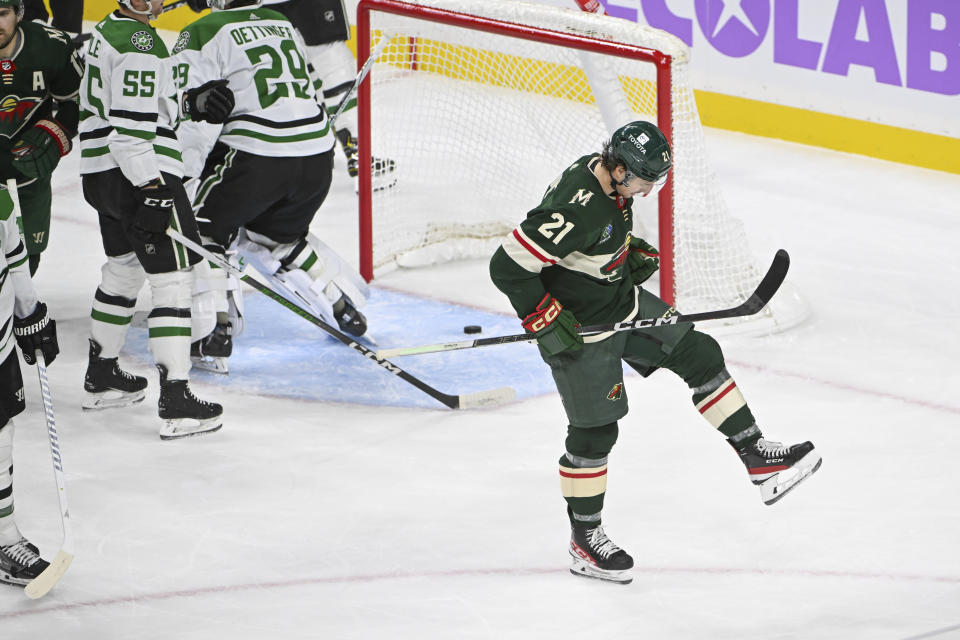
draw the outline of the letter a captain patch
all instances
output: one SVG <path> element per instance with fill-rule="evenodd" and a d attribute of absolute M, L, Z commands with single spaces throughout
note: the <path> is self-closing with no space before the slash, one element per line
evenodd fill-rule
<path fill-rule="evenodd" d="M 622 399 L 623 387 L 623 383 L 616 383 L 610 390 L 607 395 L 607 399 L 611 401 L 616 401 Z"/>

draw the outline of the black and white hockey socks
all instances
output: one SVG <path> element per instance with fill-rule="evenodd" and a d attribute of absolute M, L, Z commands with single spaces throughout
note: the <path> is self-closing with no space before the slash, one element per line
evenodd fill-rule
<path fill-rule="evenodd" d="M 14 424 L 11 420 L 4 425 L 0 427 L 0 545 L 14 544 L 21 536 L 16 526 L 13 515 L 14 509 L 12 478 L 13 469 L 12 460 L 12 448 Z"/>

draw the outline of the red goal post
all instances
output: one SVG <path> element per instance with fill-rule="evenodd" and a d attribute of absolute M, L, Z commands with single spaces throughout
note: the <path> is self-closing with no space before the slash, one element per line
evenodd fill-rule
<path fill-rule="evenodd" d="M 357 65 L 362 68 L 379 38 L 390 39 L 358 90 L 359 167 L 370 167 L 375 157 L 396 160 L 395 186 L 381 189 L 369 170 L 359 172 L 360 273 L 369 281 L 381 270 L 491 254 L 501 239 L 539 202 L 544 188 L 576 158 L 599 149 L 615 128 L 634 119 L 655 121 L 673 145 L 675 168 L 655 203 L 635 203 L 635 218 L 644 224 L 637 234 L 657 241 L 661 257 L 659 296 L 689 313 L 738 303 L 760 282 L 741 222 L 730 216 L 709 163 L 689 76 L 687 48 L 677 38 L 660 30 L 615 18 L 511 0 L 360 0 L 357 10 Z M 773 330 L 781 329 L 806 315 L 805 310 L 772 317 Z"/>

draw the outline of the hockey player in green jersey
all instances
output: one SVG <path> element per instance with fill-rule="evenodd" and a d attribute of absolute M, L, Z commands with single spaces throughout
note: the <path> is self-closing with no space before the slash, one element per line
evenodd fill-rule
<path fill-rule="evenodd" d="M 600 518 L 605 494 L 608 456 L 618 438 L 618 422 L 628 410 L 621 360 L 645 377 L 662 367 L 680 376 L 692 391 L 694 406 L 728 441 L 740 458 L 766 504 L 774 503 L 820 467 L 820 457 L 810 442 L 789 446 L 764 439 L 748 405 L 725 366 L 723 354 L 716 340 L 687 323 L 581 337 L 578 326 L 669 316 L 676 311 L 640 285 L 659 269 L 658 251 L 640 238 L 632 237 L 634 197 L 652 197 L 665 182 L 672 165 L 671 147 L 661 131 L 650 122 L 636 121 L 615 131 L 601 153 L 584 156 L 569 166 L 547 190 L 542 201 L 504 241 L 490 261 L 492 282 L 507 295 L 527 330 L 535 333 L 542 358 L 550 367 L 568 419 L 565 453 L 559 458 L 561 485 L 572 529 L 569 551 L 573 559 L 572 574 L 624 583 L 631 582 L 632 558 L 605 535 Z"/>
<path fill-rule="evenodd" d="M 308 73 L 305 49 L 299 34 L 283 15 L 260 5 L 259 0 L 208 0 L 212 11 L 181 31 L 172 57 L 181 89 L 189 90 L 221 77 L 228 80 L 237 101 L 229 118 L 219 130 L 206 123 L 183 122 L 179 128 L 188 144 L 184 154 L 187 175 L 200 177 L 194 204 L 204 244 L 221 253 L 232 251 L 233 245 L 282 293 L 353 337 L 366 332 L 366 320 L 360 311 L 369 293 L 366 283 L 335 251 L 310 232 L 310 223 L 327 196 L 332 178 L 334 136 L 325 110 L 317 101 L 314 85 Z M 242 299 L 237 282 L 220 269 L 211 270 L 202 265 L 198 268 L 193 309 L 194 342 L 192 356 L 195 365 L 225 373 L 234 338 L 242 329 Z M 200 144 L 205 138 L 211 141 L 210 148 Z"/>
<path fill-rule="evenodd" d="M 12 178 L 17 180 L 31 274 L 36 271 L 49 239 L 51 202 L 50 178 L 60 159 L 70 151 L 72 137 L 76 134 L 78 121 L 77 97 L 84 65 L 65 32 L 22 19 L 24 11 L 23 0 L 0 0 L 0 127 L 0 183 Z"/>
<path fill-rule="evenodd" d="M 132 318 L 137 297 L 145 280 L 149 283 L 153 308 L 148 316 L 149 343 L 160 377 L 159 414 L 161 419 L 160 438 L 173 439 L 215 431 L 221 427 L 222 406 L 197 399 L 188 387 L 192 267 L 201 259 L 165 235 L 171 226 L 196 242 L 200 241 L 195 219 L 181 180 L 183 168 L 179 140 L 174 128 L 179 119 L 178 98 L 167 49 L 148 21 L 160 14 L 161 0 L 119 0 L 119 8 L 96 25 L 85 56 L 87 64 L 81 100 L 81 170 L 85 200 L 98 211 L 103 245 L 107 258 L 93 303 L 89 360 L 85 381 L 84 409 L 105 409 L 143 401 L 147 380 L 121 370 L 117 359 Z M 222 82 L 212 82 L 181 95 L 186 115 L 222 122 L 229 112 L 233 96 Z"/>

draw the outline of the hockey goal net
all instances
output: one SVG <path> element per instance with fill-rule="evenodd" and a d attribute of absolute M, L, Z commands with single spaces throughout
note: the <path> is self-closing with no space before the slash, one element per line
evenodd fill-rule
<path fill-rule="evenodd" d="M 621 19 L 510 0 L 360 0 L 357 13 L 358 68 L 387 38 L 358 93 L 360 167 L 370 167 L 372 158 L 387 158 L 397 163 L 391 175 L 381 177 L 360 171 L 360 268 L 367 280 L 390 269 L 492 254 L 499 243 L 539 201 L 546 188 L 574 159 L 599 150 L 615 128 L 638 118 L 656 122 L 673 145 L 675 168 L 657 201 L 635 205 L 636 233 L 657 245 L 662 255 L 659 277 L 660 296 L 688 313 L 734 305 L 748 296 L 763 275 L 753 261 L 742 222 L 730 215 L 707 159 L 705 143 L 690 82 L 687 47 L 670 33 Z M 796 293 L 780 291 L 773 306 L 752 319 L 750 332 L 778 330 L 804 319 L 806 306 Z"/>

